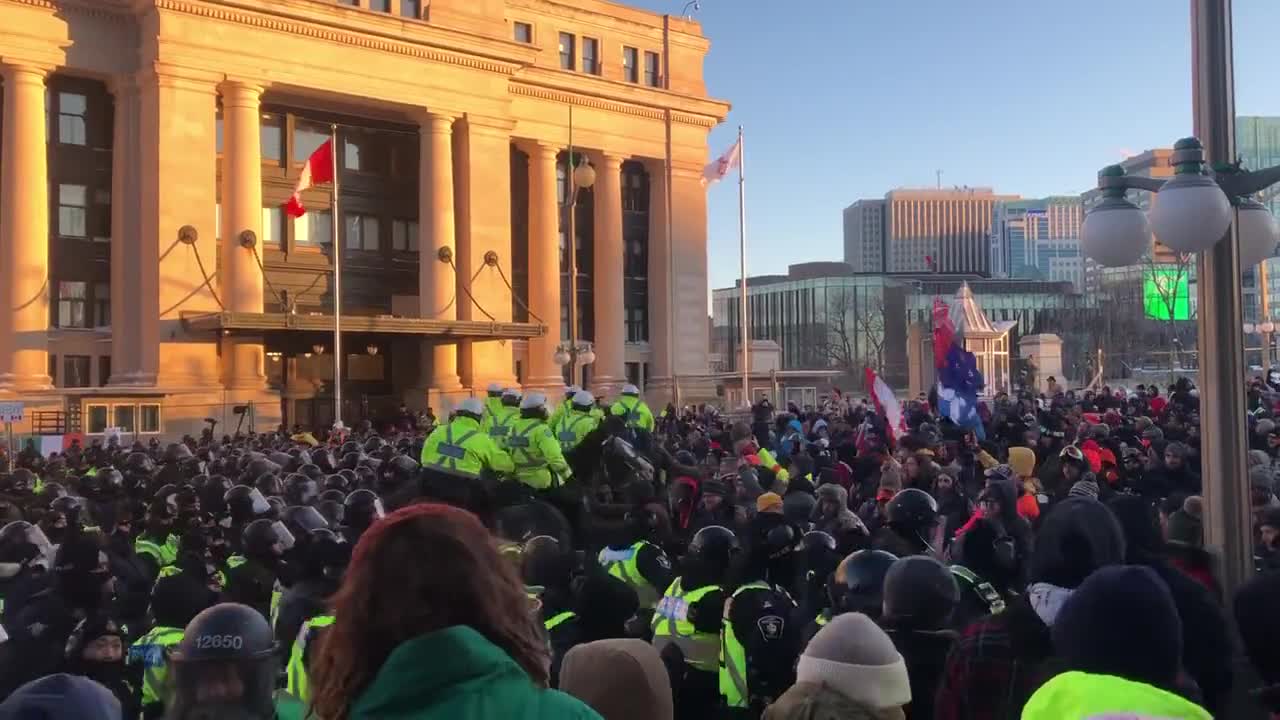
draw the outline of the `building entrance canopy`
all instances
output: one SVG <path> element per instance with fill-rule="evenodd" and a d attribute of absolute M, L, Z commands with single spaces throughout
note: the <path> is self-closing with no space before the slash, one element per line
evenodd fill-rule
<path fill-rule="evenodd" d="M 534 323 L 410 318 L 385 315 L 373 316 L 343 315 L 342 320 L 343 333 L 432 336 L 448 339 L 510 340 L 535 338 L 544 335 L 545 327 Z M 334 315 L 324 314 L 256 313 L 248 312 L 184 312 L 180 315 L 184 327 L 191 332 L 223 332 L 233 334 L 261 335 L 276 332 L 334 332 Z"/>

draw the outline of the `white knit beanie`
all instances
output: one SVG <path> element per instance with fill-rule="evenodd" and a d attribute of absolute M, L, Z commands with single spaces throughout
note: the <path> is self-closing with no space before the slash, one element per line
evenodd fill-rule
<path fill-rule="evenodd" d="M 912 701 L 906 663 L 887 635 L 866 615 L 859 613 L 845 613 L 836 616 L 811 639 L 799 660 L 797 671 L 797 682 L 824 683 L 854 701 L 874 709 L 899 708 Z"/>

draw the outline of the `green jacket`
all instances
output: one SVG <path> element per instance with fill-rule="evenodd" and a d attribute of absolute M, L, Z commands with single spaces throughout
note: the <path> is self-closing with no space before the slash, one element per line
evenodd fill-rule
<path fill-rule="evenodd" d="M 523 669 L 502 650 L 469 626 L 455 626 L 404 641 L 389 656 L 370 685 L 353 703 L 348 720 L 491 720 L 601 720 L 599 715 L 577 699 L 560 692 L 536 687 Z"/>
<path fill-rule="evenodd" d="M 1201 707 L 1173 693 L 1145 684 L 1113 676 L 1072 671 L 1058 675 L 1040 687 L 1026 703 L 1021 716 L 1023 720 L 1058 720 L 1064 718 L 1122 717 L 1147 718 L 1176 718 L 1180 720 L 1212 720 L 1212 715 Z"/>
<path fill-rule="evenodd" d="M 487 469 L 497 473 L 511 473 L 514 469 L 509 456 L 491 437 L 482 430 L 481 424 L 472 418 L 459 415 L 447 424 L 437 426 L 425 441 L 420 459 L 421 465 L 476 476 Z"/>
<path fill-rule="evenodd" d="M 554 479 L 564 483 L 570 473 L 570 467 L 564 458 L 562 449 L 551 428 L 541 418 L 519 418 L 512 423 L 510 433 L 506 438 L 507 446 L 517 479 L 535 490 L 546 490 L 552 487 Z"/>

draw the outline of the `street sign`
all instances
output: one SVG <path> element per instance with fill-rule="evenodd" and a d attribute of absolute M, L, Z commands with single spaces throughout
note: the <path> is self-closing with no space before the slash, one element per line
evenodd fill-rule
<path fill-rule="evenodd" d="M 11 401 L 9 402 L 0 402 L 0 422 L 10 423 L 13 422 L 21 422 L 24 417 L 24 403 L 20 401 Z"/>

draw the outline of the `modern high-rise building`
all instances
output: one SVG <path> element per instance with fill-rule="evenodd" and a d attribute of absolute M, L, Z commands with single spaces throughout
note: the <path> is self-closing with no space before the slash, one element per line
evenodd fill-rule
<path fill-rule="evenodd" d="M 990 188 L 957 187 L 946 189 L 898 189 L 890 191 L 885 198 L 885 271 L 892 273 L 929 272 L 991 276 L 991 257 L 989 246 L 994 207 L 998 202 L 1017 199 L 1017 196 L 995 194 Z"/>
<path fill-rule="evenodd" d="M 885 271 L 885 223 L 887 202 L 882 199 L 865 199 L 856 202 L 844 210 L 843 224 L 844 244 L 844 260 L 856 273 L 879 273 Z"/>
<path fill-rule="evenodd" d="M 1079 242 L 1083 213 L 1082 203 L 1078 196 L 1058 196 L 1041 199 L 1005 201 L 995 204 L 992 228 L 992 275 L 998 277 L 1071 282 L 1077 292 L 1082 292 L 1084 283 L 1084 265 Z"/>
<path fill-rule="evenodd" d="M 278 422 L 323 425 L 334 420 L 335 388 L 341 387 L 347 422 L 401 402 L 443 410 L 491 382 L 560 391 L 566 382 L 557 348 L 570 336 L 569 268 L 577 267 L 577 337 L 595 344 L 585 381 L 603 394 L 630 380 L 654 393 L 708 374 L 707 205 L 701 182 L 709 132 L 729 111 L 704 88 L 703 62 L 710 45 L 696 22 L 596 0 L 0 0 L 0 26 L 12 31 L 1 53 L 3 135 L 0 158 L 0 399 L 26 402 L 24 431 L 45 429 L 96 436 L 113 427 L 127 438 L 198 433 L 208 417 L 232 431 L 242 419 L 273 430 Z M 327 184 L 302 193 L 307 213 L 295 221 L 282 212 L 308 157 L 335 134 L 334 163 L 340 187 L 338 221 Z M 567 251 L 570 123 L 575 162 L 594 166 L 594 184 L 576 194 L 576 264 Z M 334 378 L 334 325 L 342 317 L 342 376 Z M 337 305 L 335 253 L 341 258 L 341 304 Z"/>
<path fill-rule="evenodd" d="M 1238 116 L 1236 120 L 1236 141 L 1237 155 L 1246 169 L 1255 170 L 1280 165 L 1280 117 Z M 1256 268 L 1244 268 L 1242 276 L 1242 309 L 1244 322 L 1257 323 L 1264 320 L 1259 291 L 1259 274 Z M 1273 318 L 1280 314 L 1280 258 L 1273 258 L 1266 261 L 1267 300 L 1267 314 Z M 1263 191 L 1260 200 L 1275 215 L 1280 218 L 1280 188 L 1273 187 Z"/>

